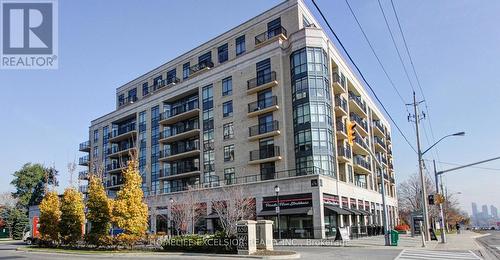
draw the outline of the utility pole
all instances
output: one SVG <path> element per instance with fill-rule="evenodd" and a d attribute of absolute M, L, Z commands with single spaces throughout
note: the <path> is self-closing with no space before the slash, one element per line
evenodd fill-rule
<path fill-rule="evenodd" d="M 439 218 L 441 234 L 441 243 L 446 243 L 446 236 L 444 226 L 444 217 L 443 204 L 442 206 L 443 201 L 440 201 L 439 206 L 440 216 Z M 433 165 L 435 177 L 436 193 L 437 194 L 441 193 L 440 192 L 439 182 L 438 179 L 438 175 L 437 173 L 435 160 L 433 160 Z M 443 191 L 443 189 L 442 184 L 443 186 L 442 180 L 441 183 L 441 191 Z"/>
<path fill-rule="evenodd" d="M 423 220 L 422 237 L 422 247 L 425 247 L 425 241 L 430 240 L 429 227 L 428 210 L 427 199 L 427 195 L 425 183 L 425 177 L 423 173 L 423 166 L 422 153 L 420 144 L 419 127 L 419 121 L 421 120 L 421 116 L 419 114 L 418 105 L 424 101 L 416 102 L 416 95 L 413 91 L 413 103 L 407 105 L 412 105 L 414 109 L 414 117 L 416 133 L 417 144 L 418 162 L 419 173 L 421 181 L 422 205 Z M 410 121 L 411 116 L 407 117 Z"/>

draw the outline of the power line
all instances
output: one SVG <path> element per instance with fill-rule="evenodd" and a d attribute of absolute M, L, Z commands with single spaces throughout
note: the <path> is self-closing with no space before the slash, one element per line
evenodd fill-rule
<path fill-rule="evenodd" d="M 485 170 L 498 171 L 500 171 L 500 168 L 485 167 L 477 166 L 470 166 L 467 168 L 473 168 Z M 456 166 L 460 166 L 464 164 L 457 163 L 445 162 L 439 161 L 435 161 L 442 164 Z M 432 160 L 424 159 L 427 161 L 431 161 Z"/>
<path fill-rule="evenodd" d="M 394 124 L 401 135 L 410 147 L 417 153 L 416 149 L 413 146 L 409 141 L 400 128 L 394 120 L 384 105 L 381 101 L 376 93 L 364 76 L 361 71 L 352 58 L 345 47 L 342 43 L 337 35 L 334 31 L 326 18 L 321 10 L 316 3 L 315 0 L 311 0 L 316 8 L 329 28 L 331 32 L 334 36 L 339 44 L 346 54 L 350 61 L 356 69 L 363 80 L 368 87 L 371 91 L 375 98 L 379 103 L 388 116 L 392 123 Z"/>
<path fill-rule="evenodd" d="M 361 25 L 349 3 L 348 0 L 345 0 L 346 3 L 358 26 L 364 37 L 370 48 L 372 52 L 376 58 L 384 73 L 393 88 L 394 89 L 401 100 L 403 102 L 404 107 L 408 110 L 406 106 L 404 104 L 406 104 L 407 103 L 402 96 L 399 91 L 396 87 L 393 81 L 388 74 L 378 55 L 376 53 L 362 26 Z"/>

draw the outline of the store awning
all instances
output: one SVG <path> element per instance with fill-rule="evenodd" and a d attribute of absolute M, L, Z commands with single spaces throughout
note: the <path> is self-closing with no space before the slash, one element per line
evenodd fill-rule
<path fill-rule="evenodd" d="M 359 211 L 355 209 L 345 208 L 344 210 L 351 212 L 351 215 L 362 215 L 360 211 L 359 213 Z"/>
<path fill-rule="evenodd" d="M 280 215 L 312 215 L 312 207 L 299 207 L 301 208 L 297 208 L 281 209 L 280 211 Z M 259 216 L 276 216 L 277 214 L 275 210 L 275 209 L 271 210 L 268 210 L 259 212 L 258 215 Z"/>
<path fill-rule="evenodd" d="M 212 212 L 212 213 L 206 216 L 205 219 L 219 219 L 219 215 L 215 212 Z"/>
<path fill-rule="evenodd" d="M 357 210 L 360 211 L 363 215 L 368 216 L 372 215 L 369 211 L 363 210 Z"/>
<path fill-rule="evenodd" d="M 339 215 L 351 215 L 352 213 L 348 211 L 337 206 L 325 205 L 324 207 L 327 209 L 335 212 Z"/>

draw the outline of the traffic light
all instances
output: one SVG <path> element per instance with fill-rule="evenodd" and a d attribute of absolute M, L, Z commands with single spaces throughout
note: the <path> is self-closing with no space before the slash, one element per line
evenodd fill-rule
<path fill-rule="evenodd" d="M 430 205 L 434 205 L 435 203 L 435 199 L 433 194 L 429 195 L 428 196 L 428 204 Z"/>
<path fill-rule="evenodd" d="M 356 137 L 355 126 L 356 128 L 356 123 L 354 123 L 350 121 L 347 122 L 347 127 L 348 143 L 352 146 Z"/>

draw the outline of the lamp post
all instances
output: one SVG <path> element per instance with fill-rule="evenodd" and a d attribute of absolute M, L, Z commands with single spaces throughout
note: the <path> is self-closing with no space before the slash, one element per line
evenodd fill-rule
<path fill-rule="evenodd" d="M 173 204 L 174 201 L 173 198 L 171 198 L 169 199 L 170 205 L 170 235 L 173 236 L 173 222 L 172 218 Z"/>
<path fill-rule="evenodd" d="M 466 132 L 459 132 L 447 135 L 443 137 L 436 142 L 428 148 L 421 153 L 420 146 L 418 146 L 419 156 L 419 171 L 422 178 L 422 199 L 423 207 L 424 227 L 428 230 L 424 230 L 427 240 L 429 239 L 429 234 L 430 230 L 429 226 L 428 209 L 427 198 L 425 190 L 425 182 L 423 176 L 423 155 L 431 149 L 440 142 L 446 138 L 454 136 L 464 136 Z M 442 244 L 446 242 L 446 238 L 444 233 L 443 224 L 443 216 L 442 205 L 440 205 L 440 224 Z M 437 174 L 435 174 L 436 193 L 439 193 L 439 187 L 438 183 Z M 424 247 L 426 245 L 423 238 L 422 242 Z M 434 164 L 434 170 L 436 173 L 435 162 Z"/>
<path fill-rule="evenodd" d="M 278 239 L 282 240 L 281 239 L 280 222 L 280 208 L 279 193 L 280 189 L 278 185 L 277 184 L 274 188 L 276 195 L 276 208 L 275 208 L 277 215 L 277 221 Z"/>

